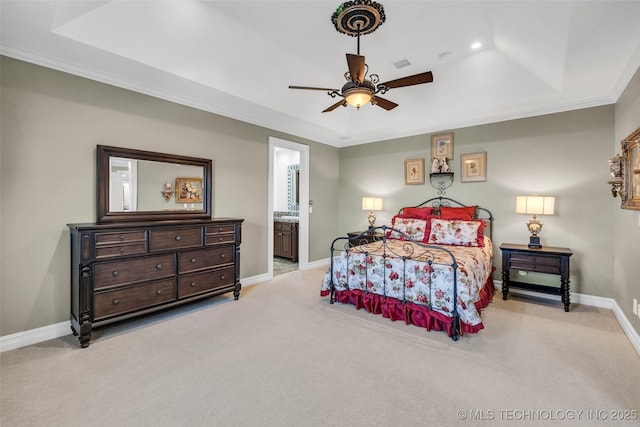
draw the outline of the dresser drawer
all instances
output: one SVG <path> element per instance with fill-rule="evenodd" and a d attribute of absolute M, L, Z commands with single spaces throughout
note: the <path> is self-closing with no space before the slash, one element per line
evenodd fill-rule
<path fill-rule="evenodd" d="M 136 231 L 117 232 L 103 233 L 95 233 L 95 241 L 97 246 L 104 245 L 109 245 L 126 243 L 139 242 L 146 242 L 146 230 L 140 230 Z"/>
<path fill-rule="evenodd" d="M 206 226 L 205 230 L 205 234 L 209 235 L 212 234 L 230 233 L 233 234 L 235 233 L 235 226 L 232 224 L 227 224 L 229 225 L 224 225 Z"/>
<path fill-rule="evenodd" d="M 235 240 L 235 235 L 233 234 L 217 234 L 215 235 L 206 235 L 205 238 L 205 245 L 209 246 L 212 245 L 229 243 L 233 243 Z"/>
<path fill-rule="evenodd" d="M 94 320 L 145 308 L 172 301 L 176 299 L 176 282 L 175 278 L 171 278 L 132 287 L 94 294 Z"/>
<path fill-rule="evenodd" d="M 152 280 L 175 275 L 175 259 L 173 254 L 169 254 L 142 258 L 138 258 L 121 261 L 105 262 L 96 263 L 94 266 L 94 289 L 99 289 L 128 284 L 143 280 Z"/>
<path fill-rule="evenodd" d="M 233 256 L 234 248 L 231 244 L 226 246 L 185 252 L 181 252 L 178 257 L 178 270 L 179 274 L 196 271 L 221 265 L 228 264 L 233 262 Z"/>
<path fill-rule="evenodd" d="M 151 230 L 150 233 L 149 243 L 150 251 L 170 250 L 184 248 L 202 246 L 202 227 L 191 227 L 189 228 L 182 228 L 162 230 Z"/>
<path fill-rule="evenodd" d="M 226 286 L 235 284 L 234 267 L 226 267 L 219 269 L 206 272 L 193 274 L 178 278 L 178 299 L 214 290 Z"/>
<path fill-rule="evenodd" d="M 143 254 L 147 252 L 147 246 L 146 241 L 141 243 L 125 244 L 104 246 L 100 246 L 96 247 L 96 258 L 99 259 L 120 256 L 130 255 Z"/>

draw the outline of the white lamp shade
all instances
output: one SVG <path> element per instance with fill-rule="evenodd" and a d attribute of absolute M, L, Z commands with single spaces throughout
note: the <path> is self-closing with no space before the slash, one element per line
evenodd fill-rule
<path fill-rule="evenodd" d="M 516 213 L 538 215 L 554 215 L 555 196 L 516 196 Z"/>
<path fill-rule="evenodd" d="M 384 208 L 382 206 L 383 204 L 383 200 L 382 198 L 374 197 L 363 197 L 362 200 L 362 210 L 375 211 L 380 211 Z"/>

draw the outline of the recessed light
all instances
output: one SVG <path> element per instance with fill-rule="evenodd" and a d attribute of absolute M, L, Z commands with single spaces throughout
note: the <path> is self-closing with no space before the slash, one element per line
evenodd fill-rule
<path fill-rule="evenodd" d="M 481 48 L 479 47 L 482 47 L 482 43 L 480 42 L 475 42 L 471 45 L 471 49 L 475 49 L 474 50 Z"/>

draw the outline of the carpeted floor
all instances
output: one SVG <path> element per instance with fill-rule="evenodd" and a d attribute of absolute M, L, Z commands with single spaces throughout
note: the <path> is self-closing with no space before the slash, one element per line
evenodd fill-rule
<path fill-rule="evenodd" d="M 324 269 L 315 269 L 278 276 L 267 282 L 243 288 L 239 301 L 225 295 L 160 314 L 97 330 L 90 348 L 81 349 L 72 335 L 0 354 L 0 425 L 5 426 L 441 426 L 637 426 L 640 407 L 640 359 L 609 310 L 576 305 L 566 314 L 559 303 L 529 298 L 495 299 L 483 313 L 485 329 L 454 342 L 441 332 L 431 332 L 373 315 L 349 305 L 330 304 L 318 295 Z M 615 415 L 636 419 L 613 423 Z"/>

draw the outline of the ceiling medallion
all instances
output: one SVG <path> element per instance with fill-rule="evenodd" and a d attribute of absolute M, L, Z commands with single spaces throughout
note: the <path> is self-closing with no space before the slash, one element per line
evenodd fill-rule
<path fill-rule="evenodd" d="M 333 14 L 331 20 L 338 32 L 354 37 L 371 33 L 384 23 L 386 18 L 383 6 L 375 1 L 367 0 L 352 0 L 340 4 L 336 11 Z"/>

